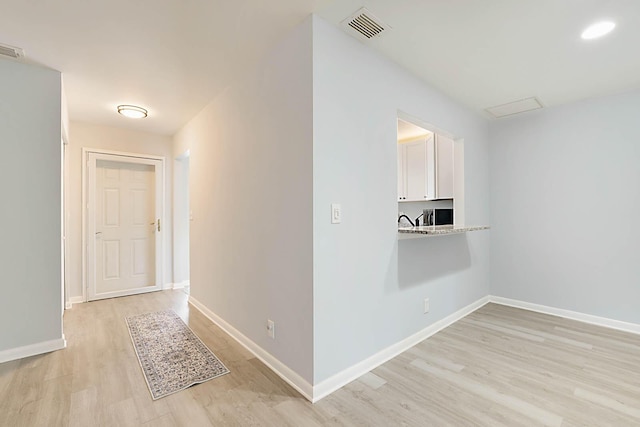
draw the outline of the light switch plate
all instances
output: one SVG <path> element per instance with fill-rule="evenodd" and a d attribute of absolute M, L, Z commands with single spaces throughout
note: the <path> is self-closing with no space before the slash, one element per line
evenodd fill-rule
<path fill-rule="evenodd" d="M 331 223 L 333 224 L 337 224 L 341 223 L 341 205 L 339 204 L 331 204 Z"/>

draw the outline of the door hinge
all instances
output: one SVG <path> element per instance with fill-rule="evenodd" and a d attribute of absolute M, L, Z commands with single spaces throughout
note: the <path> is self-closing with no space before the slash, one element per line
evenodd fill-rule
<path fill-rule="evenodd" d="M 160 219 L 158 219 L 157 222 L 157 231 L 160 232 L 161 230 L 161 226 Z"/>

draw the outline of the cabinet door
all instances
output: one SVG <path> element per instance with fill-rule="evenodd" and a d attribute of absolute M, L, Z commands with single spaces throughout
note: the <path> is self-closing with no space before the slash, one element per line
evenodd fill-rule
<path fill-rule="evenodd" d="M 406 200 L 425 200 L 427 197 L 427 148 L 426 139 L 414 142 L 403 144 L 406 151 Z"/>
<path fill-rule="evenodd" d="M 405 146 L 401 144 L 397 144 L 397 151 L 398 167 L 397 171 L 398 175 L 398 179 L 397 183 L 398 187 L 397 196 L 398 194 L 398 201 L 404 201 L 406 198 L 406 172 L 405 174 L 406 166 L 406 153 Z"/>
<path fill-rule="evenodd" d="M 436 157 L 436 198 L 441 199 L 449 199 L 454 197 L 454 141 L 451 139 L 440 135 L 436 135 L 435 153 Z"/>
<path fill-rule="evenodd" d="M 436 198 L 436 182 L 435 149 L 435 136 L 433 135 L 426 140 L 426 200 L 431 200 Z"/>

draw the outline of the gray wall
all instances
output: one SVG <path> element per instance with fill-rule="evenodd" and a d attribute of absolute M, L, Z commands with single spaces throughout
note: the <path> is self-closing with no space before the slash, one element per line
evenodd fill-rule
<path fill-rule="evenodd" d="M 491 125 L 491 214 L 492 236 L 491 259 L 491 290 L 494 295 L 640 324 L 640 251 L 638 247 L 640 230 L 637 226 L 640 201 L 640 90 L 630 93 L 577 103 L 496 121 Z"/>
<path fill-rule="evenodd" d="M 2 204 L 0 211 L 0 268 L 2 272 L 0 308 L 0 351 L 62 338 L 61 243 L 61 78 L 58 72 L 7 60 L 0 59 L 0 137 L 3 153 L 0 169 Z"/>
<path fill-rule="evenodd" d="M 489 294 L 489 231 L 411 240 L 397 241 L 397 161 L 396 140 L 398 109 L 465 140 L 465 184 L 466 224 L 489 224 L 488 123 L 470 112 L 366 46 L 320 18 L 313 17 L 314 69 L 313 213 L 314 287 L 314 385 Z M 342 224 L 330 225 L 330 203 L 342 203 Z M 431 313 L 423 315 L 423 300 L 427 296 L 431 300 Z"/>
<path fill-rule="evenodd" d="M 251 67 L 182 129 L 174 138 L 174 153 L 178 155 L 190 149 L 189 198 L 193 215 L 190 230 L 190 273 L 191 295 L 266 351 L 311 383 L 313 366 L 312 291 L 312 79 L 311 24 L 310 18 L 289 33 L 260 63 Z M 276 322 L 276 337 L 273 341 L 266 334 L 267 318 Z"/>

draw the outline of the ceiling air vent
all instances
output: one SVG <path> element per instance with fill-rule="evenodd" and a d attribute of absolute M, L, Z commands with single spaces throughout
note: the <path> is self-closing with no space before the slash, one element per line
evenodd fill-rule
<path fill-rule="evenodd" d="M 373 15 L 365 8 L 362 8 L 341 23 L 343 28 L 349 33 L 363 40 L 370 40 L 374 38 L 379 37 L 382 33 L 391 29 L 392 28 L 384 24 L 377 18 Z"/>
<path fill-rule="evenodd" d="M 22 49 L 15 47 L 7 45 L 0 44 L 0 55 L 10 57 L 16 59 L 23 58 L 24 56 L 24 52 Z"/>
<path fill-rule="evenodd" d="M 499 118 L 507 116 L 524 112 L 538 109 L 543 108 L 542 104 L 536 97 L 532 97 L 488 108 L 485 110 L 496 118 Z"/>

